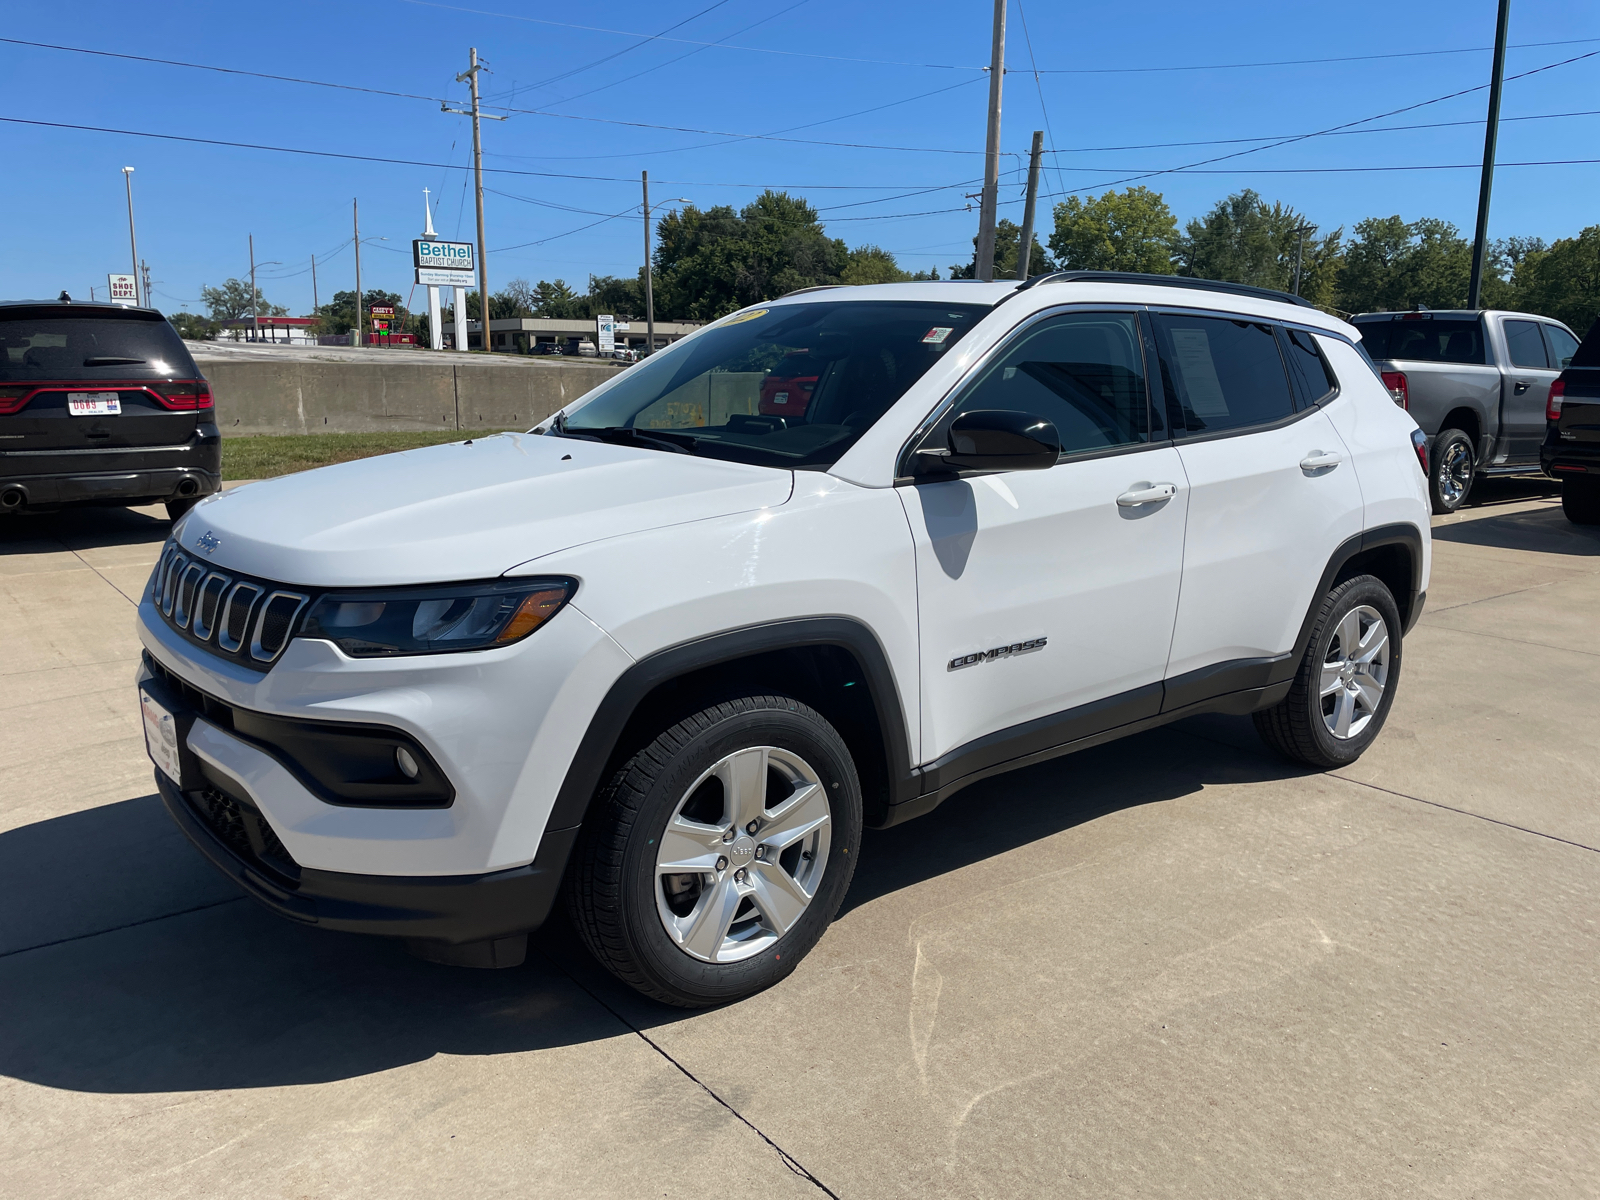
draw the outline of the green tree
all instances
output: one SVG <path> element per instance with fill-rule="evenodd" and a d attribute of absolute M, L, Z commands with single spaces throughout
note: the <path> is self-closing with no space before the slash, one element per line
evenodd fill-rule
<path fill-rule="evenodd" d="M 869 245 L 850 250 L 840 274 L 840 283 L 853 286 L 910 281 L 912 275 L 901 270 L 892 254 L 874 245 Z"/>
<path fill-rule="evenodd" d="M 1011 279 L 1015 277 L 1021 234 L 1020 226 L 1008 219 L 1001 218 L 996 225 L 995 237 L 994 278 L 999 279 Z M 1029 275 L 1040 274 L 1051 269 L 1048 256 L 1035 235 L 1032 251 Z M 978 238 L 974 237 L 974 256 L 968 264 L 950 266 L 950 279 L 972 279 L 976 277 L 976 250 Z"/>
<path fill-rule="evenodd" d="M 252 287 L 247 283 L 231 277 L 219 288 L 201 286 L 201 300 L 207 306 L 209 318 L 214 322 L 233 320 L 252 315 Z M 254 289 L 255 311 L 260 316 L 287 316 L 288 310 L 281 306 L 270 305 L 258 287 Z"/>
<path fill-rule="evenodd" d="M 1552 245 L 1528 249 L 1515 263 L 1511 284 L 1512 298 L 1507 306 L 1556 318 L 1564 322 L 1581 337 L 1600 313 L 1600 225 L 1592 225 L 1583 229 L 1576 237 L 1557 239 Z"/>
<path fill-rule="evenodd" d="M 169 320 L 181 337 L 187 340 L 206 340 L 214 338 L 216 331 L 216 326 L 204 317 L 185 311 L 169 314 Z"/>
<path fill-rule="evenodd" d="M 1054 229 L 1048 244 L 1060 269 L 1114 270 L 1156 274 L 1173 274 L 1172 254 L 1178 238 L 1176 220 L 1161 193 L 1135 185 L 1118 194 L 1114 189 L 1086 200 L 1073 196 L 1054 207 Z"/>
<path fill-rule="evenodd" d="M 1180 273 L 1204 279 L 1241 283 L 1287 291 L 1293 289 L 1297 256 L 1302 254 L 1301 229 L 1304 235 L 1300 294 L 1318 304 L 1331 302 L 1341 258 L 1342 228 L 1318 238 L 1316 226 L 1291 207 L 1278 202 L 1269 204 L 1250 188 L 1221 200 L 1202 218 L 1190 221 L 1174 250 Z"/>
<path fill-rule="evenodd" d="M 1420 305 L 1430 308 L 1459 308 L 1466 304 L 1471 264 L 1471 246 L 1453 224 L 1431 217 L 1408 223 L 1396 215 L 1364 220 L 1354 227 L 1354 237 L 1345 251 L 1336 289 L 1337 307 L 1348 312 L 1405 310 Z M 1485 277 L 1484 298 L 1491 306 L 1509 302 L 1511 291 L 1491 260 Z"/>

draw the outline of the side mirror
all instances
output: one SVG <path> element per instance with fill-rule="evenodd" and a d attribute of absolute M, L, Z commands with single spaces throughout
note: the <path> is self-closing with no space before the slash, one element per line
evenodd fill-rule
<path fill-rule="evenodd" d="M 978 410 L 964 413 L 956 418 L 949 430 L 946 449 L 922 449 L 916 455 L 923 474 L 935 474 L 960 471 L 998 471 L 1043 470 L 1055 466 L 1060 454 L 1059 436 L 1052 422 L 1028 413 L 1012 410 Z"/>

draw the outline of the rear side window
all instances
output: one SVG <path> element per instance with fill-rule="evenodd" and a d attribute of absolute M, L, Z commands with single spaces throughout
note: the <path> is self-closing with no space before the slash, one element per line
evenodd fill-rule
<path fill-rule="evenodd" d="M 1149 436 L 1147 392 L 1138 316 L 1131 313 L 1073 313 L 1049 318 L 1023 332 L 983 374 L 946 417 L 945 426 L 962 412 L 997 409 L 1020 410 L 1053 422 L 1065 454 L 1111 449 L 1146 442 Z"/>
<path fill-rule="evenodd" d="M 1337 379 L 1318 348 L 1314 335 L 1306 330 L 1284 329 L 1284 356 L 1297 389 L 1302 407 L 1308 407 L 1322 401 L 1337 389 Z"/>
<path fill-rule="evenodd" d="M 1277 339 L 1270 325 L 1249 320 L 1157 314 L 1153 318 L 1157 334 L 1163 381 L 1172 411 L 1172 425 L 1177 436 L 1213 433 L 1272 423 L 1292 415 L 1294 406 Z"/>
<path fill-rule="evenodd" d="M 1544 369 L 1549 365 L 1543 339 L 1540 333 L 1539 323 L 1531 321 L 1505 320 L 1504 327 L 1508 349 L 1513 366 Z"/>
<path fill-rule="evenodd" d="M 125 317 L 119 314 L 61 316 L 61 308 L 0 310 L 0 382 L 125 380 L 195 378 L 200 374 L 180 337 L 166 320 Z"/>
<path fill-rule="evenodd" d="M 1563 370 L 1570 365 L 1580 343 L 1565 329 L 1551 325 L 1544 325 L 1543 329 L 1546 337 L 1551 369 Z"/>
<path fill-rule="evenodd" d="M 1361 331 L 1363 344 L 1372 358 L 1478 365 L 1488 363 L 1481 324 L 1478 320 L 1438 319 L 1425 315 L 1355 322 Z"/>

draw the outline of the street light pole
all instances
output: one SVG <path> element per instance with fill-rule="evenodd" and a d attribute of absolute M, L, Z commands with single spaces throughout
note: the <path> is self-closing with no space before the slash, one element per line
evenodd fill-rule
<path fill-rule="evenodd" d="M 315 257 L 313 253 L 311 256 L 311 269 L 313 288 L 313 315 L 315 315 L 320 306 L 318 302 L 318 296 Z"/>
<path fill-rule="evenodd" d="M 990 281 L 993 277 L 998 191 L 1002 89 L 1003 85 L 1006 0 L 995 0 L 994 9 L 985 167 L 985 178 L 980 207 L 980 227 L 975 259 L 975 279 Z"/>
<path fill-rule="evenodd" d="M 648 170 L 641 172 L 643 195 L 644 249 L 645 291 L 647 311 L 647 338 L 646 357 L 653 355 L 655 347 L 654 313 L 653 306 L 653 274 L 651 236 L 651 209 L 648 192 Z"/>
<path fill-rule="evenodd" d="M 1468 307 L 1475 309 L 1481 306 L 1483 271 L 1487 245 L 1487 232 L 1495 159 L 1505 53 L 1507 44 L 1510 0 L 1500 0 L 1489 97 L 1479 201 L 1469 285 Z"/>
<path fill-rule="evenodd" d="M 358 200 L 353 198 L 353 214 L 356 282 L 354 339 L 352 345 L 361 345 L 363 341 L 362 294 L 361 284 L 359 220 L 358 213 Z"/>
<path fill-rule="evenodd" d="M 252 332 L 252 340 L 259 341 L 259 322 L 256 280 L 256 266 L 253 253 L 253 234 L 249 234 L 251 298 Z"/>
<path fill-rule="evenodd" d="M 136 241 L 133 204 L 131 192 L 131 176 L 135 169 L 130 165 L 121 169 L 125 177 L 129 223 L 132 270 L 135 278 L 136 304 L 140 302 L 140 284 L 139 261 Z M 143 304 L 148 305 L 148 296 L 143 298 Z"/>

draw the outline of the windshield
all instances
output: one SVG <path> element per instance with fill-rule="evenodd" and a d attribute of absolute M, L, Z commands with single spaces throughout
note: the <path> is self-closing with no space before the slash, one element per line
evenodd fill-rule
<path fill-rule="evenodd" d="M 816 301 L 745 312 L 645 361 L 551 430 L 558 435 L 584 437 L 791 469 L 827 469 L 989 310 L 987 306 L 924 302 Z"/>
<path fill-rule="evenodd" d="M 81 316 L 62 317 L 60 308 L 41 309 L 13 308 L 0 313 L 0 382 L 119 380 L 194 378 L 199 374 L 186 347 L 172 326 L 161 317 L 137 317 L 89 312 Z"/>

